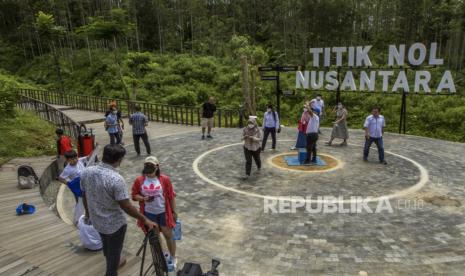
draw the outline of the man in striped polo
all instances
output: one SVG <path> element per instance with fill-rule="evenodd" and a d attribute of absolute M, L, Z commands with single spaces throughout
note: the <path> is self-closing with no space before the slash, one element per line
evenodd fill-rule
<path fill-rule="evenodd" d="M 129 124 L 132 125 L 133 133 L 133 138 L 135 150 L 137 154 L 137 156 L 140 156 L 140 147 L 139 142 L 141 137 L 146 149 L 147 155 L 151 154 L 150 142 L 149 144 L 146 128 L 148 124 L 148 120 L 146 116 L 141 112 L 141 110 L 140 106 L 136 105 L 134 109 L 135 109 L 136 112 L 131 115 L 129 120 Z"/>

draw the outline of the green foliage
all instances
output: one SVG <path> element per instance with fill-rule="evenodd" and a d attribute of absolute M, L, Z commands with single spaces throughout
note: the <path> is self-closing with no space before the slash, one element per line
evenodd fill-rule
<path fill-rule="evenodd" d="M 95 39 L 101 39 L 112 40 L 120 36 L 129 35 L 134 29 L 134 24 L 128 22 L 127 11 L 120 9 L 111 9 L 109 16 L 98 16 L 89 18 L 89 23 L 78 28 L 77 28 L 76 32 L 78 35 L 87 36 L 91 37 Z"/>
<path fill-rule="evenodd" d="M 13 76 L 9 74 L 4 70 L 0 68 L 0 121 L 6 118 L 10 118 L 15 116 L 15 112 L 14 108 L 16 103 L 18 99 L 18 95 L 15 89 L 20 87 L 27 88 L 32 88 L 34 87 L 26 83 L 25 83 L 17 77 Z"/>
<path fill-rule="evenodd" d="M 196 96 L 197 96 L 194 92 L 190 91 L 187 91 L 181 88 L 175 87 L 168 87 L 165 89 L 169 92 L 169 96 L 167 96 L 164 100 L 167 104 L 172 105 L 179 105 L 190 106 L 195 105 L 196 101 Z"/>
<path fill-rule="evenodd" d="M 56 152 L 55 133 L 54 135 L 55 126 L 36 117 L 33 113 L 25 112 L 21 110 L 16 110 L 17 116 L 14 118 L 8 118 L 0 120 L 0 142 L 0 165 L 15 157 L 24 157 L 44 155 L 54 155 Z"/>
<path fill-rule="evenodd" d="M 388 44 L 411 44 L 419 41 L 427 45 L 431 42 L 438 42 L 438 55 L 445 60 L 445 65 L 430 69 L 432 90 L 438 84 L 444 70 L 451 70 L 459 94 L 463 95 L 465 84 L 465 45 L 463 39 L 465 28 L 465 2 L 461 0 L 435 1 L 428 0 L 410 1 L 399 0 L 385 1 L 364 0 L 356 1 L 339 0 L 323 1 L 251 1 L 156 1 L 150 0 L 100 1 L 95 5 L 90 1 L 38 1 L 0 1 L 1 18 L 0 25 L 0 66 L 46 89 L 63 89 L 73 93 L 125 98 L 132 97 L 153 102 L 198 106 L 210 96 L 216 96 L 219 106 L 236 109 L 243 104 L 240 58 L 245 56 L 249 65 L 249 92 L 256 95 L 257 114 L 261 113 L 269 102 L 276 104 L 274 82 L 259 81 L 257 66 L 275 64 L 301 64 L 309 66 L 312 58 L 308 51 L 312 47 L 373 45 L 370 56 L 374 65 L 386 66 Z M 408 100 L 408 111 L 407 129 L 408 133 L 464 141 L 464 99 L 459 97 L 428 97 L 409 95 Z M 396 132 L 399 119 L 400 96 L 343 93 L 343 100 L 350 112 L 349 125 L 359 129 L 372 104 L 380 104 L 388 121 L 388 130 Z M 295 124 L 300 115 L 303 102 L 314 97 L 316 93 L 312 91 L 298 91 L 296 96 L 283 98 L 281 104 L 282 121 L 286 124 Z M 282 90 L 295 88 L 295 75 L 282 73 L 280 77 Z M 334 92 L 324 92 L 324 97 L 329 109 L 335 104 Z M 4 92 L 2 102 L 8 105 L 1 110 L 12 110 L 12 96 Z M 328 119 L 322 123 L 331 126 L 332 115 L 328 113 Z M 407 79 L 414 79 L 411 69 Z M 352 69 L 357 78 L 357 69 Z M 0 72 L 0 82 L 4 78 Z"/>
<path fill-rule="evenodd" d="M 56 39 L 62 37 L 65 33 L 65 29 L 61 26 L 59 26 L 55 25 L 55 20 L 53 15 L 52 14 L 48 14 L 41 11 L 39 11 L 36 16 L 36 20 L 35 25 L 37 29 L 40 36 L 45 39 L 48 40 Z"/>

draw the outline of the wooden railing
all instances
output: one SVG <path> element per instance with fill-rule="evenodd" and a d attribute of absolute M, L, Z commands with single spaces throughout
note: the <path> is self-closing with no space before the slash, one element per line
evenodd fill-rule
<path fill-rule="evenodd" d="M 80 131 L 81 126 L 85 128 L 85 126 L 79 124 L 61 111 L 55 108 L 49 104 L 43 101 L 30 97 L 24 95 L 20 95 L 18 100 L 17 106 L 25 110 L 32 111 L 36 113 L 36 115 L 43 119 L 48 121 L 63 129 L 65 134 L 69 135 L 71 137 L 75 140 L 77 139 Z"/>
<path fill-rule="evenodd" d="M 161 104 L 141 101 L 132 101 L 114 98 L 63 93 L 54 91 L 19 89 L 19 94 L 51 104 L 58 105 L 70 106 L 78 109 L 97 112 L 103 112 L 107 111 L 111 102 L 115 101 L 120 111 L 125 115 L 133 113 L 135 105 L 141 106 L 141 111 L 152 121 L 188 125 L 201 125 L 202 111 L 200 107 L 190 106 L 181 106 Z M 215 113 L 214 121 L 215 127 L 242 127 L 242 116 L 240 110 L 220 109 Z"/>

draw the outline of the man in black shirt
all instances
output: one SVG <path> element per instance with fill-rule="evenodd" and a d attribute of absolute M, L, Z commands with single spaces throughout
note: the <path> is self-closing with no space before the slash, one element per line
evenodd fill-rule
<path fill-rule="evenodd" d="M 201 123 L 202 125 L 202 139 L 205 139 L 205 129 L 208 128 L 207 137 L 208 138 L 213 138 L 211 135 L 211 129 L 213 128 L 214 122 L 214 113 L 216 110 L 216 105 L 213 103 L 215 102 L 213 97 L 210 97 L 208 101 L 203 104 L 202 109 L 202 119 Z"/>

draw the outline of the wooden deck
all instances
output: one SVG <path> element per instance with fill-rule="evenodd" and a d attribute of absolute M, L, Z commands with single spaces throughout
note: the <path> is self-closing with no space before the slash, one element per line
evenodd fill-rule
<path fill-rule="evenodd" d="M 33 166 L 40 177 L 44 171 L 53 160 L 49 157 L 41 157 L 37 158 L 22 158 L 14 159 L 0 167 L 0 274 L 9 276 L 20 275 L 102 275 L 104 271 L 104 259 L 101 252 L 91 252 L 83 249 L 80 245 L 77 229 L 64 223 L 43 201 L 38 187 L 30 190 L 21 190 L 17 189 L 16 168 L 23 163 Z M 127 265 L 120 270 L 121 275 L 136 275 L 138 270 L 140 258 L 126 254 L 128 261 Z M 16 216 L 15 207 L 23 201 L 36 206 L 36 213 L 30 215 Z"/>
<path fill-rule="evenodd" d="M 75 227 L 67 224 L 62 220 L 45 204 L 38 187 L 30 190 L 18 190 L 17 185 L 17 175 L 16 170 L 19 165 L 28 164 L 34 168 L 39 177 L 53 161 L 51 157 L 40 157 L 36 158 L 20 158 L 14 159 L 0 167 L 0 276 L 28 275 L 103 275 L 105 266 L 104 258 L 102 252 L 91 252 L 84 249 L 80 246 L 78 231 Z M 97 141 L 103 145 L 108 143 L 109 139 L 101 121 L 103 117 L 102 113 L 84 111 L 74 109 L 64 106 L 56 106 L 61 110 L 78 122 L 85 122 L 88 128 L 93 128 Z M 185 126 L 150 122 L 148 129 L 150 139 L 178 133 L 197 131 L 197 127 Z M 139 270 L 140 258 L 126 253 L 127 264 L 119 271 L 119 275 L 137 275 Z M 31 215 L 16 216 L 15 211 L 16 206 L 24 202 L 32 204 L 36 207 L 36 213 Z M 125 118 L 125 123 L 127 127 L 124 139 L 126 144 L 132 143 L 131 128 Z M 143 153 L 145 149 L 142 145 Z"/>

